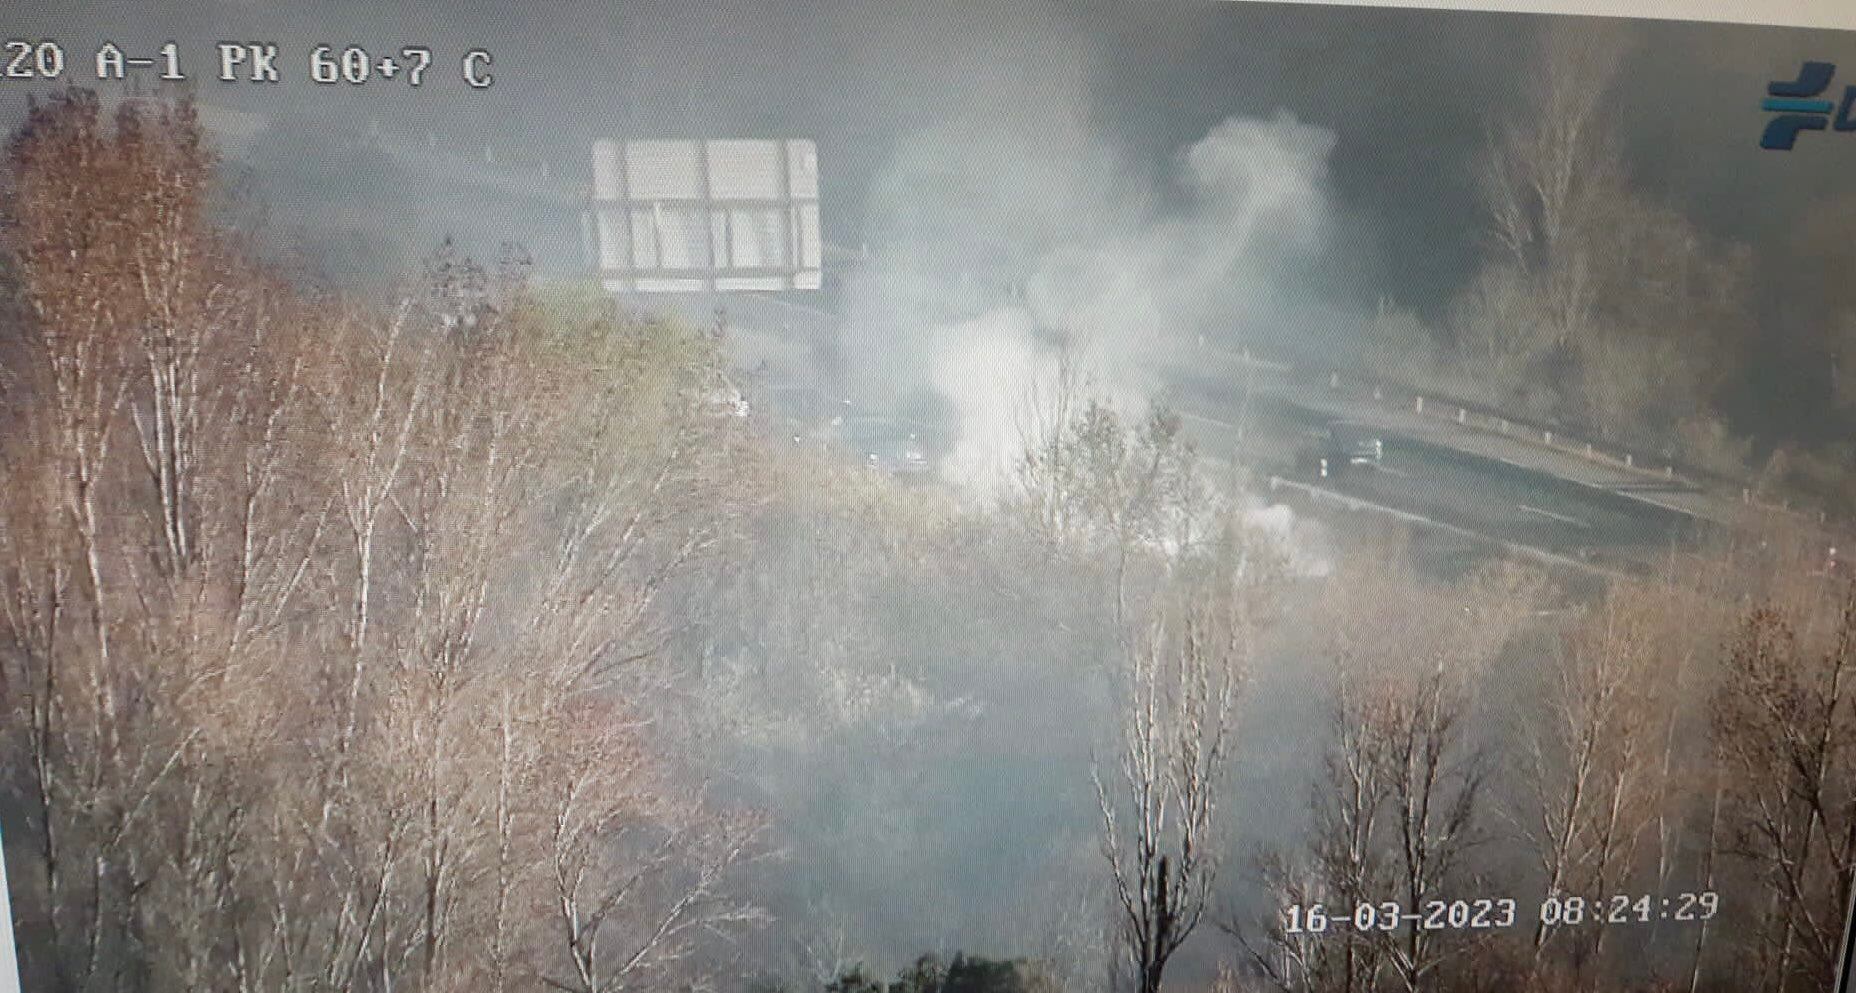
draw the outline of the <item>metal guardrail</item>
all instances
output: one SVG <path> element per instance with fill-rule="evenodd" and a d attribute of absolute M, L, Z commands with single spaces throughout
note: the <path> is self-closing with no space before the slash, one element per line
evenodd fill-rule
<path fill-rule="evenodd" d="M 1578 435 L 1474 408 L 1459 400 L 1330 370 L 1325 380 L 1330 391 L 1348 390 L 1362 397 L 1370 394 L 1372 401 L 1538 446 L 1596 464 L 1638 475 L 1647 483 L 1688 488 L 1697 493 L 1712 493 L 1727 501 L 1733 497 L 1679 469 L 1675 459 L 1638 457 L 1637 453 L 1589 440 Z M 1740 481 L 1738 503 L 1769 513 L 1785 514 L 1818 525 L 1829 524 L 1827 513 L 1810 514 L 1793 508 L 1789 500 L 1770 501 L 1762 498 L 1751 483 Z M 1286 362 L 1257 358 L 1246 347 L 1237 357 L 1240 361 L 1294 374 L 1310 372 Z"/>
<path fill-rule="evenodd" d="M 1686 488 L 1698 493 L 1711 493 L 1709 485 L 1677 471 L 1674 459 L 1638 459 L 1635 453 L 1605 446 L 1568 434 L 1469 409 L 1461 404 L 1429 398 L 1413 391 L 1410 400 L 1414 413 L 1452 421 L 1458 425 L 1491 432 L 1643 477 L 1645 481 Z M 1819 524 L 1828 524 L 1828 515 L 1821 511 L 1813 515 L 1794 509 L 1788 499 L 1774 502 L 1760 498 L 1751 484 L 1741 483 L 1738 503 L 1767 512 L 1787 514 Z M 1383 386 L 1374 385 L 1374 400 L 1381 400 L 1385 394 Z M 1610 487 L 1628 493 L 1626 488 Z"/>

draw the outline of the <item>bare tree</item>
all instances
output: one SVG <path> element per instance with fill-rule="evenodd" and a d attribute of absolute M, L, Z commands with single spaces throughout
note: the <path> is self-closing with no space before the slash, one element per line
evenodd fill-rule
<path fill-rule="evenodd" d="M 1603 99 L 1616 74 L 1623 53 L 1615 35 L 1565 26 L 1550 34 L 1536 60 L 1539 70 L 1517 123 L 1503 128 L 1492 140 L 1477 176 L 1502 266 L 1530 282 L 1549 341 L 1560 345 L 1585 333 L 1593 314 L 1601 272 L 1587 231 L 1617 181 L 1617 156 L 1603 123 Z"/>
<path fill-rule="evenodd" d="M 1522 827 L 1539 861 L 1547 894 L 1608 895 L 1620 890 L 1642 832 L 1650 824 L 1655 752 L 1642 730 L 1652 724 L 1647 690 L 1654 657 L 1647 620 L 1630 590 L 1613 589 L 1588 617 L 1562 639 L 1536 721 L 1522 731 L 1523 778 L 1531 790 L 1536 820 Z M 1534 970 L 1541 970 L 1548 950 L 1562 929 L 1542 921 L 1533 929 Z M 1591 946 L 1573 949 L 1574 961 L 1602 953 L 1602 933 L 1591 938 Z"/>
<path fill-rule="evenodd" d="M 726 872 L 754 850 L 756 818 L 716 810 L 683 769 L 642 759 L 667 743 L 626 718 L 623 741 L 591 731 L 581 719 L 612 701 L 654 692 L 639 664 L 664 654 L 753 493 L 728 422 L 704 415 L 701 388 L 715 369 L 713 344 L 670 325 L 635 327 L 542 312 L 518 277 L 442 255 L 426 282 L 384 309 L 303 296 L 240 257 L 233 237 L 206 220 L 212 161 L 187 104 L 129 104 L 109 123 L 91 95 L 70 92 L 35 110 L 8 148 L 6 250 L 22 292 L 20 364 L 5 393 L 0 461 L 12 483 L 0 508 L 0 658 L 9 736 L 29 759 L 15 774 L 33 803 L 34 868 L 20 905 L 31 982 L 54 991 L 508 989 L 574 958 L 545 914 L 558 791 L 599 769 L 652 768 L 601 783 L 603 818 L 571 835 L 586 857 L 577 892 L 605 894 L 600 929 L 615 947 L 641 933 L 654 969 L 753 914 L 721 893 Z M 655 838 L 646 873 L 624 862 L 629 837 Z M 612 976 L 622 963 L 587 957 L 587 967 Z"/>
<path fill-rule="evenodd" d="M 1346 908 L 1369 902 L 1390 890 L 1392 865 L 1383 843 L 1382 821 L 1387 815 L 1396 771 L 1390 746 L 1391 701 L 1381 687 L 1373 686 L 1350 658 L 1340 657 L 1330 723 L 1333 741 L 1325 756 L 1326 780 L 1313 799 L 1316 822 L 1311 833 L 1314 864 L 1335 907 Z M 1385 940 L 1373 934 L 1350 931 L 1342 936 L 1338 951 L 1327 947 L 1327 975 L 1304 988 L 1347 991 L 1372 990 L 1379 984 L 1389 964 Z"/>
<path fill-rule="evenodd" d="M 1192 555 L 1200 544 L 1215 536 L 1224 507 L 1200 468 L 1198 453 L 1177 413 L 1158 404 L 1132 423 L 1107 400 L 1093 395 L 1073 353 L 1063 354 L 1053 383 L 1037 385 L 1025 399 L 1021 454 L 1012 500 L 1042 538 L 1078 560 L 1099 562 L 1108 573 L 1114 622 L 1125 652 L 1130 647 L 1136 609 L 1168 559 Z"/>
<path fill-rule="evenodd" d="M 1856 597 L 1845 590 L 1840 605 L 1800 615 L 1763 607 L 1750 614 L 1729 653 L 1726 675 L 1714 700 L 1715 741 L 1724 762 L 1735 774 L 1728 789 L 1734 828 L 1733 851 L 1752 866 L 1768 899 L 1761 930 L 1764 966 L 1759 988 L 1786 990 L 1802 976 L 1829 976 L 1835 964 L 1856 856 L 1856 796 L 1851 780 L 1852 665 L 1856 665 Z"/>
<path fill-rule="evenodd" d="M 752 856 L 759 818 L 740 817 L 711 822 L 700 806 L 663 789 L 634 781 L 650 774 L 637 747 L 626 743 L 634 730 L 599 708 L 571 715 L 574 745 L 547 760 L 560 768 L 547 778 L 556 783 L 548 854 L 558 931 L 571 971 L 566 977 L 543 974 L 549 986 L 578 993 L 605 993 L 660 985 L 691 951 L 693 939 L 703 932 L 761 919 L 755 907 L 727 895 L 720 884 L 730 869 Z"/>
<path fill-rule="evenodd" d="M 52 981 L 73 988 L 105 988 L 125 981 L 163 854 L 146 828 L 164 814 L 173 789 L 184 796 L 203 741 L 217 730 L 182 704 L 208 698 L 228 676 L 226 642 L 238 632 L 207 609 L 226 592 L 220 577 L 199 564 L 198 490 L 209 489 L 199 461 L 203 418 L 219 413 L 253 414 L 264 406 L 262 391 L 234 392 L 209 375 L 251 357 L 240 349 L 207 349 L 200 330 L 228 320 L 261 319 L 268 296 L 264 280 L 245 279 L 203 228 L 204 184 L 211 163 L 186 103 L 150 111 L 131 102 L 107 123 L 94 96 L 70 92 L 34 109 L 8 147 L 9 208 L 5 243 L 20 281 L 28 333 L 8 420 L 42 445 L 6 451 L 9 476 L 52 483 L 47 505 L 28 499 L 7 509 L 20 515 L 0 528 L 33 543 L 16 542 L 13 632 L 29 696 L 28 740 L 39 808 Z M 125 457 L 126 431 L 143 452 L 139 474 Z M 242 431 L 225 438 L 227 450 L 254 456 Z M 185 826 L 218 835 L 223 829 L 191 818 Z M 270 383 L 288 382 L 287 370 L 267 370 Z M 119 500 L 126 491 L 138 498 L 134 513 Z"/>
<path fill-rule="evenodd" d="M 1201 923 L 1217 877 L 1224 782 L 1230 759 L 1237 697 L 1247 671 L 1259 622 L 1261 576 L 1254 561 L 1243 563 L 1243 549 L 1227 546 L 1215 567 L 1164 596 L 1129 657 L 1127 699 L 1117 773 L 1109 778 L 1098 765 L 1094 777 L 1102 821 L 1102 848 L 1112 876 L 1122 957 L 1140 993 L 1159 991 L 1168 962 Z"/>
<path fill-rule="evenodd" d="M 1350 914 L 1357 905 L 1393 902 L 1413 913 L 1450 895 L 1477 872 L 1469 857 L 1487 840 L 1486 745 L 1475 733 L 1483 682 L 1496 658 L 1519 633 L 1542 593 L 1537 579 L 1523 571 L 1499 567 L 1452 586 L 1436 585 L 1395 564 L 1401 556 L 1376 550 L 1340 563 L 1315 616 L 1327 634 L 1329 717 L 1323 775 L 1310 795 L 1311 820 L 1303 846 L 1266 858 L 1266 876 L 1292 900 L 1320 903 Z M 1277 920 L 1266 928 L 1262 948 L 1231 926 L 1251 959 L 1291 993 L 1442 988 L 1458 966 L 1471 967 L 1474 943 L 1438 930 L 1404 927 L 1320 934 L 1290 933 Z"/>
<path fill-rule="evenodd" d="M 1555 26 L 1540 44 L 1519 115 L 1494 130 L 1475 172 L 1488 223 L 1489 253 L 1482 271 L 1457 300 L 1451 318 L 1459 351 L 1497 373 L 1510 392 L 1539 393 L 1546 379 L 1556 413 L 1577 417 L 1602 434 L 1671 446 L 1698 439 L 1696 409 L 1706 410 L 1745 343 L 1743 306 L 1750 259 L 1744 250 L 1712 240 L 1679 212 L 1632 186 L 1604 112 L 1606 98 L 1622 71 L 1629 42 L 1614 31 L 1572 24 Z"/>
<path fill-rule="evenodd" d="M 1454 304 L 1450 319 L 1460 353 L 1504 376 L 1540 358 L 1552 343 L 1552 335 L 1528 276 L 1514 265 L 1493 265 L 1485 268 Z"/>

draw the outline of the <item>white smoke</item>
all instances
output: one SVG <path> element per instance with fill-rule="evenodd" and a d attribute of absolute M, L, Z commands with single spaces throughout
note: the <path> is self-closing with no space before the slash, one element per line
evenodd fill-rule
<path fill-rule="evenodd" d="M 1281 556 L 1284 569 L 1291 575 L 1302 578 L 1319 578 L 1327 576 L 1332 570 L 1332 554 L 1326 532 L 1318 526 L 1296 514 L 1293 509 L 1283 504 L 1268 504 L 1254 496 L 1246 495 L 1244 508 L 1239 515 L 1239 522 L 1253 533 L 1264 537 L 1272 551 Z"/>
<path fill-rule="evenodd" d="M 1132 231 L 1108 230 L 1089 242 L 1059 245 L 1046 255 L 1030 281 L 1026 299 L 1040 323 L 1063 328 L 1083 328 L 1103 352 L 1096 364 L 1103 373 L 1153 372 L 1155 366 L 1177 359 L 1180 348 L 1204 333 L 1225 340 L 1242 339 L 1249 324 L 1268 312 L 1284 262 L 1309 258 L 1320 250 L 1330 217 L 1325 196 L 1326 160 L 1335 140 L 1331 131 L 1302 124 L 1284 112 L 1269 120 L 1227 119 L 1179 156 L 1180 184 L 1190 199 L 1184 214 L 1154 219 Z"/>
<path fill-rule="evenodd" d="M 879 240 L 870 264 L 847 288 L 847 377 L 873 406 L 929 389 L 952 409 L 959 437 L 942 467 L 949 480 L 978 495 L 996 491 L 1023 445 L 1024 403 L 1054 377 L 1061 346 L 1086 380 L 1123 410 L 1137 413 L 1160 390 L 1166 369 L 1187 361 L 1200 339 L 1241 345 L 1262 321 L 1276 320 L 1295 269 L 1321 253 L 1330 224 L 1326 165 L 1336 137 L 1285 112 L 1268 119 L 1228 118 L 1174 157 L 1165 182 L 1147 181 L 1127 156 L 1089 133 L 1086 115 L 1070 111 L 1037 130 L 955 123 L 907 141 L 873 193 L 871 229 Z"/>
<path fill-rule="evenodd" d="M 1056 375 L 1056 358 L 1037 346 L 1031 314 L 1022 308 L 996 309 L 978 318 L 937 331 L 940 345 L 931 355 L 930 380 L 934 388 L 959 414 L 959 433 L 941 468 L 946 478 L 987 489 L 1007 477 L 1021 445 L 1017 443 L 1024 420 L 1023 401 L 1032 385 L 1047 382 Z"/>

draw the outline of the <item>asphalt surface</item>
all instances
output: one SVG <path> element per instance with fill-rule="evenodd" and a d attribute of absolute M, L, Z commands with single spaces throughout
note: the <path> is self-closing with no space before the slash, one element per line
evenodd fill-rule
<path fill-rule="evenodd" d="M 1641 567 L 1662 558 L 1673 547 L 1691 547 L 1711 524 L 1681 504 L 1680 494 L 1638 490 L 1643 475 L 1619 474 L 1558 453 L 1536 451 L 1514 440 L 1489 437 L 1368 400 L 1314 388 L 1267 365 L 1237 370 L 1214 362 L 1180 378 L 1169 402 L 1182 412 L 1199 445 L 1213 460 L 1239 462 L 1258 475 L 1275 475 L 1414 519 L 1442 524 L 1460 540 L 1465 534 L 1604 567 Z M 741 330 L 739 360 L 750 366 L 770 360 L 776 374 L 809 364 L 812 344 L 831 337 L 837 317 L 812 304 L 757 294 L 681 299 L 686 318 L 713 320 L 717 302 L 727 307 L 729 324 Z M 1339 420 L 1368 424 L 1384 442 L 1384 457 L 1378 466 L 1351 466 L 1322 478 L 1313 467 L 1329 423 Z"/>
<path fill-rule="evenodd" d="M 1652 553 L 1689 542 L 1694 528 L 1691 518 L 1642 503 L 1632 505 L 1593 491 L 1589 496 L 1528 471 L 1393 436 L 1385 438 L 1385 457 L 1379 466 L 1353 466 L 1328 479 L 1328 488 L 1364 500 L 1393 507 L 1512 543 L 1575 556 L 1601 549 L 1629 549 Z"/>
<path fill-rule="evenodd" d="M 1235 460 L 1289 480 L 1502 544 L 1535 549 L 1574 561 L 1628 568 L 1651 564 L 1675 548 L 1692 547 L 1710 525 L 1704 520 L 1672 507 L 1583 481 L 1561 477 L 1498 456 L 1468 451 L 1402 432 L 1394 424 L 1375 424 L 1373 432 L 1384 441 L 1384 455 L 1379 464 L 1336 467 L 1324 478 L 1317 467 L 1328 425 L 1338 419 L 1333 411 L 1297 401 L 1295 393 L 1252 382 L 1249 391 L 1239 388 L 1189 392 L 1176 399 L 1200 447 L 1214 458 Z M 1350 410 L 1349 423 L 1372 423 L 1372 418 Z"/>

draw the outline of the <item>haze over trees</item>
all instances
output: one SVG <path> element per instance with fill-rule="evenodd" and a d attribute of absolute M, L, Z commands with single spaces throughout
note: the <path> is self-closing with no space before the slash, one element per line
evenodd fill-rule
<path fill-rule="evenodd" d="M 1512 563 L 1445 578 L 1417 571 L 1400 542 L 1353 541 L 1314 569 L 1197 453 L 1170 412 L 1119 410 L 1070 377 L 1030 416 L 1013 486 L 983 505 L 821 457 L 714 403 L 722 359 L 712 335 L 528 285 L 519 252 L 487 268 L 441 248 L 418 278 L 385 300 L 350 300 L 283 279 L 215 220 L 213 158 L 185 102 L 103 107 L 75 91 L 41 105 L 6 148 L 4 339 L 0 339 L 0 654 L 6 851 L 28 987 L 56 991 L 785 989 L 866 993 L 1065 990 L 1825 990 L 1856 860 L 1852 589 L 1817 570 L 1820 548 L 1772 522 L 1587 597 Z M 1543 316 L 1530 345 L 1488 345 L 1491 361 L 1563 361 L 1592 374 L 1605 347 L 1660 348 L 1623 301 L 1580 282 L 1614 239 L 1560 218 L 1537 197 L 1499 277 Z M 1504 899 L 1517 901 L 1505 926 L 1311 929 L 1307 913 Z M 1685 238 L 1678 220 L 1605 208 L 1646 238 Z M 1548 174 L 1519 135 L 1500 177 Z M 1640 898 L 1695 913 L 1638 916 Z M 1587 377 L 1581 403 L 1611 403 Z"/>
<path fill-rule="evenodd" d="M 187 106 L 126 106 L 110 120 L 90 95 L 72 92 L 40 107 L 10 145 L 8 244 L 19 290 L 6 381 L 5 632 L 12 780 L 30 809 L 7 850 L 32 868 L 18 873 L 29 982 L 44 989 L 528 988 L 536 977 L 587 993 L 671 981 L 697 938 L 753 913 L 717 888 L 728 867 L 758 854 L 756 813 L 710 807 L 649 744 L 632 660 L 650 657 L 682 620 L 659 601 L 689 597 L 741 516 L 733 493 L 753 465 L 698 404 L 714 361 L 709 344 L 674 328 L 550 324 L 506 274 L 440 256 L 423 286 L 374 311 L 305 297 L 250 264 L 207 218 L 212 163 Z"/>
<path fill-rule="evenodd" d="M 1840 204 L 1804 226 L 1796 238 L 1822 259 L 1822 277 L 1803 279 L 1806 291 L 1831 302 L 1829 319 L 1799 350 L 1828 371 L 1824 383 L 1796 368 L 1785 375 L 1798 399 L 1785 416 L 1813 410 L 1814 427 L 1791 423 L 1780 436 L 1748 416 L 1750 371 L 1775 347 L 1764 300 L 1773 295 L 1748 248 L 1709 234 L 1684 207 L 1634 173 L 1612 109 L 1632 51 L 1626 34 L 1567 22 L 1544 33 L 1526 73 L 1522 98 L 1513 113 L 1486 123 L 1488 138 L 1469 175 L 1482 207 L 1479 265 L 1433 328 L 1389 305 L 1366 322 L 1365 343 L 1379 373 L 1561 427 L 1584 437 L 1677 459 L 1765 493 L 1844 517 L 1850 514 L 1847 445 L 1851 350 L 1843 296 L 1848 208 Z"/>

